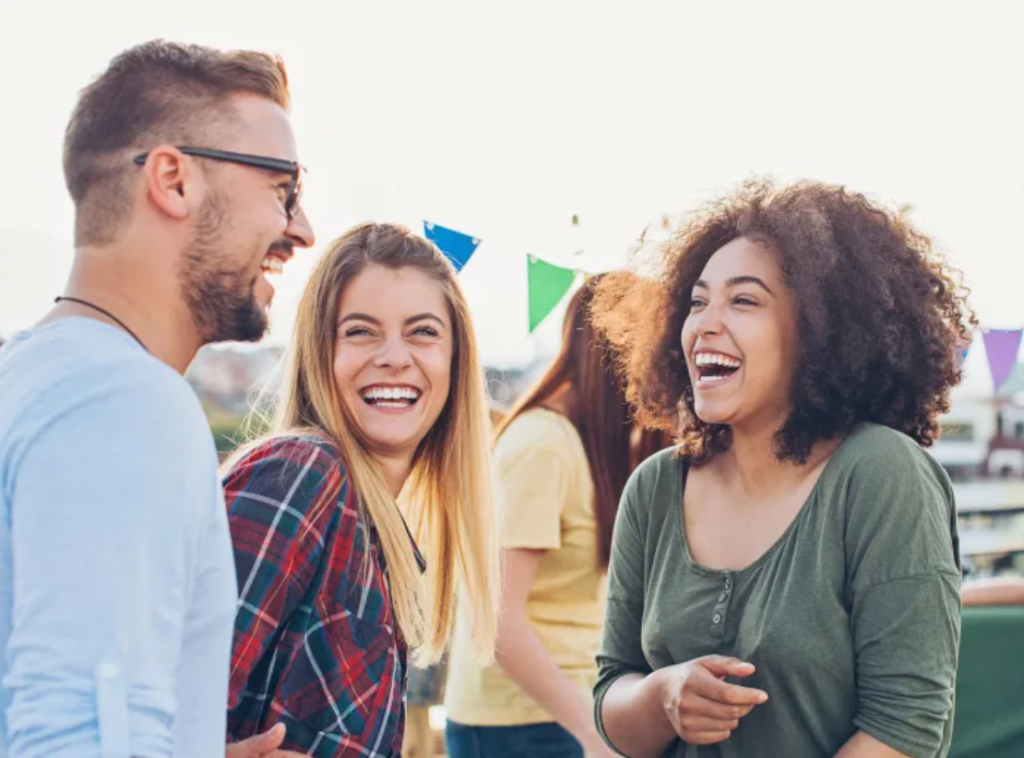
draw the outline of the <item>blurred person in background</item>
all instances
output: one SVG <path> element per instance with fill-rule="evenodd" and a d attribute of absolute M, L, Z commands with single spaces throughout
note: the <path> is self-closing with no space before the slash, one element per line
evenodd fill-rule
<path fill-rule="evenodd" d="M 592 696 L 604 608 L 605 575 L 617 505 L 627 478 L 640 461 L 669 443 L 665 436 L 636 429 L 605 343 L 589 324 L 588 307 L 601 275 L 588 279 L 569 301 L 560 353 L 541 379 L 515 404 L 496 429 L 495 458 L 504 517 L 502 605 L 494 664 L 482 665 L 472 655 L 469 621 L 460 613 L 450 659 L 445 701 L 448 718 L 446 744 L 450 758 L 500 758 L 504 756 L 611 756 L 594 727 Z"/>

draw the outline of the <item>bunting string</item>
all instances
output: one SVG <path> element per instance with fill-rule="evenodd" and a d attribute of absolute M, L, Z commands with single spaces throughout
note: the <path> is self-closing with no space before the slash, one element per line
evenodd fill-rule
<path fill-rule="evenodd" d="M 581 270 L 553 264 L 532 254 L 527 254 L 527 287 L 528 291 L 527 318 L 528 333 L 533 333 L 562 300 L 583 274 Z M 1018 363 L 1024 328 L 1016 329 L 981 329 L 981 339 L 986 353 L 994 394 L 1006 388 L 1006 392 L 1024 391 L 1024 367 Z M 481 243 L 480 238 L 428 221 L 423 221 L 425 236 L 437 245 L 458 271 L 462 270 L 474 255 Z M 961 363 L 966 360 L 971 346 L 967 346 L 958 356 Z M 572 218 L 572 228 L 579 229 L 579 217 L 575 214 Z M 572 250 L 573 259 L 582 256 L 584 250 Z"/>

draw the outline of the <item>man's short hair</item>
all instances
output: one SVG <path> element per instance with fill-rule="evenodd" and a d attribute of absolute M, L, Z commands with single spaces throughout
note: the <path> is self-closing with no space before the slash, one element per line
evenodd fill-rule
<path fill-rule="evenodd" d="M 155 40 L 126 50 L 113 59 L 106 71 L 83 90 L 66 129 L 63 157 L 66 184 L 76 208 L 76 245 L 100 245 L 112 242 L 130 207 L 134 156 L 160 143 L 200 145 L 218 128 L 230 125 L 233 115 L 227 101 L 232 95 L 248 93 L 267 98 L 287 110 L 289 103 L 288 81 L 282 59 L 255 51 L 222 51 L 202 46 Z"/>

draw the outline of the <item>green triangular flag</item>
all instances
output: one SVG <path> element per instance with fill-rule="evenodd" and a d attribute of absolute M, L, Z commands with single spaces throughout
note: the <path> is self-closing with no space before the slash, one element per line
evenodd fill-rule
<path fill-rule="evenodd" d="M 528 256 L 529 333 L 535 329 L 562 299 L 575 280 L 576 274 L 574 270 L 553 265 L 532 256 Z"/>

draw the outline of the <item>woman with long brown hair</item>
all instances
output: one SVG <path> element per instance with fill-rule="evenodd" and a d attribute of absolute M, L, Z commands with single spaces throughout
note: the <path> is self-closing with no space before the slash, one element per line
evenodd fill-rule
<path fill-rule="evenodd" d="M 500 615 L 495 664 L 481 665 L 463 643 L 471 635 L 465 618 L 459 617 L 450 661 L 446 700 L 448 716 L 447 747 L 451 758 L 522 756 L 609 756 L 593 725 L 591 691 L 597 675 L 595 660 L 601 633 L 604 581 L 618 501 L 630 473 L 640 460 L 662 447 L 660 436 L 635 429 L 621 386 L 613 372 L 606 345 L 589 324 L 588 308 L 598 277 L 592 277 L 571 299 L 565 319 L 561 352 L 539 382 L 521 398 L 498 427 L 495 454 L 504 517 L 503 607 Z"/>
<path fill-rule="evenodd" d="M 229 464 L 225 485 L 240 591 L 230 678 L 229 737 L 238 740 L 282 722 L 288 731 L 283 747 L 323 758 L 395 756 L 401 754 L 408 647 L 416 649 L 421 662 L 436 660 L 444 649 L 453 623 L 455 586 L 464 586 L 463 610 L 472 616 L 475 630 L 469 655 L 485 660 L 492 655 L 496 630 L 498 556 L 491 481 L 488 409 L 470 316 L 453 268 L 434 245 L 399 226 L 364 223 L 330 245 L 313 272 L 300 303 L 282 399 L 271 434 L 247 447 Z M 416 545 L 425 545 L 426 561 Z"/>

